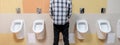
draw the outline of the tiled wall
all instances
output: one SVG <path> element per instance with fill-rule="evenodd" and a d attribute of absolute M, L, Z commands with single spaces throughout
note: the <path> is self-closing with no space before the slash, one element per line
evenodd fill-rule
<path fill-rule="evenodd" d="M 23 13 L 36 13 L 36 8 L 40 8 L 42 11 L 42 13 L 48 13 L 49 11 L 49 0 L 23 0 Z"/>
<path fill-rule="evenodd" d="M 70 33 L 73 33 L 74 32 L 74 28 L 76 28 L 72 25 L 75 25 L 75 20 L 71 20 L 76 17 L 75 16 L 77 16 L 77 18 L 83 19 L 87 19 L 89 23 L 90 22 L 91 24 L 90 23 L 91 26 L 89 27 L 96 27 L 91 25 L 92 24 L 94 25 L 95 25 L 95 20 L 98 18 L 105 18 L 111 21 L 112 23 L 113 28 L 116 28 L 114 24 L 113 26 L 114 22 L 116 25 L 116 19 L 120 17 L 118 13 L 117 16 L 114 16 L 114 14 L 110 15 L 105 16 L 107 15 L 102 16 L 104 15 L 96 15 L 96 13 L 98 14 L 100 13 L 100 9 L 102 8 L 106 8 L 107 7 L 108 9 L 107 4 L 107 0 L 72 0 L 73 4 L 73 13 L 79 13 L 80 8 L 85 8 L 85 14 L 91 14 L 91 13 L 95 15 L 86 15 L 82 16 L 84 15 L 78 15 L 80 16 L 76 15 L 71 16 L 74 18 L 71 19 Z M 0 14 L 4 13 L 2 14 L 16 13 L 16 8 L 21 8 L 21 12 L 24 14 L 25 13 L 36 13 L 36 8 L 40 8 L 42 9 L 42 13 L 49 13 L 49 1 L 51 0 L 0 0 Z M 105 43 L 105 42 L 98 40 L 97 35 L 96 37 L 96 33 L 93 33 L 92 32 L 96 32 L 94 31 L 93 30 L 96 30 L 93 28 L 89 29 L 91 30 L 93 31 L 91 31 L 92 34 L 88 34 L 88 36 L 86 40 L 84 41 L 78 41 L 80 40 L 76 39 L 76 45 L 90 45 L 88 44 L 95 45 L 104 45 Z M 18 19 L 19 15 L 18 18 L 16 15 L 10 14 L 13 16 L 7 15 L 2 15 L 0 16 L 1 18 L 0 17 L 1 24 L 0 22 L 1 26 L 0 28 L 1 30 L 0 32 L 4 33 L 5 32 L 10 33 L 9 26 L 7 25 L 10 25 L 10 21 L 12 21 L 14 19 Z M 50 40 L 53 40 L 53 36 L 51 35 L 54 35 L 49 33 L 53 32 L 51 25 L 53 25 L 48 23 L 52 20 L 48 20 L 50 19 L 49 15 L 45 15 L 45 19 L 48 19 L 46 23 L 48 25 L 47 30 L 48 30 L 47 35 L 48 36 L 46 40 L 47 41 L 43 43 L 39 42 L 38 44 L 45 44 L 43 45 L 47 44 L 52 45 L 52 41 Z M 32 16 L 35 14 L 31 14 L 28 16 L 29 15 L 24 16 L 26 15 L 22 15 L 25 19 L 26 17 L 26 23 L 28 20 L 28 29 L 26 30 L 32 30 L 30 26 L 29 27 L 30 23 L 32 26 L 33 19 L 35 18 L 39 19 L 41 16 L 42 15 Z M 14 42 L 13 42 L 15 40 L 11 39 L 12 38 L 13 38 L 11 34 L 3 35 L 1 33 L 2 37 L 0 37 L 0 38 L 5 38 L 3 39 L 0 39 L 0 40 L 4 40 L 8 42 L 10 43 L 9 44 L 15 43 Z M 116 45 L 119 45 L 119 41 L 117 39 L 116 43 L 117 41 Z M 10 37 L 9 40 L 6 40 L 8 39 L 3 37 L 9 37 L 10 36 Z M 22 42 L 24 43 L 20 43 L 19 44 L 23 44 L 23 45 L 26 43 Z M 108 6 L 110 7 L 114 7 L 113 4 L 112 6 Z M 115 29 L 112 31 L 115 32 Z M 95 16 L 95 18 L 92 17 Z M 2 44 L 1 41 L 0 44 Z M 6 45 L 8 45 L 7 42 Z M 116 8 L 111 8 L 114 9 Z M 50 28 L 51 30 L 48 29 Z M 9 36 L 8 36 L 6 35 L 10 35 Z M 48 37 L 51 36 L 50 38 Z M 3 25 L 4 23 L 4 27 Z M 10 42 L 8 41 L 10 41 L 12 42 Z M 17 45 L 18 43 L 16 43 Z M 9 19 L 10 18 L 12 19 Z M 29 22 L 30 21 L 32 22 Z M 11 41 L 12 40 L 13 40 L 13 41 Z"/>
<path fill-rule="evenodd" d="M 107 1 L 108 0 L 72 0 L 73 4 L 73 13 L 79 13 L 80 9 L 81 8 L 85 8 L 85 14 L 91 14 L 92 13 L 93 14 L 100 13 L 101 9 L 102 8 L 106 8 L 107 4 L 106 5 Z"/>
<path fill-rule="evenodd" d="M 115 13 L 119 14 L 120 12 L 120 4 L 119 6 L 120 2 L 119 4 L 120 0 L 108 0 L 107 3 L 107 13 L 112 14 L 117 14 Z"/>
<path fill-rule="evenodd" d="M 36 8 L 41 8 L 42 9 L 42 13 L 49 13 L 49 1 L 51 0 L 0 0 L 0 13 L 16 13 L 16 8 L 21 8 L 21 12 L 24 13 L 36 13 Z M 79 13 L 80 8 L 85 8 L 85 14 L 90 14 L 93 13 L 91 14 L 100 13 L 101 8 L 106 8 L 107 3 L 106 5 L 107 1 L 107 0 L 72 0 L 73 6 L 73 13 Z"/>
<path fill-rule="evenodd" d="M 22 5 L 23 0 L 0 0 L 0 13 L 16 13 L 16 8 L 21 8 L 21 12 L 23 12 L 23 3 Z"/>
<path fill-rule="evenodd" d="M 22 14 L 18 16 L 19 15 L 13 14 L 0 14 L 0 22 L 1 20 L 0 25 L 0 45 L 17 45 L 15 44 L 20 45 L 25 45 L 23 44 L 28 45 L 53 45 L 53 38 L 54 40 L 53 36 L 54 38 L 53 33 L 53 26 L 52 21 L 49 15 L 47 14 L 43 14 L 39 15 L 35 14 Z M 116 31 L 117 23 L 117 22 L 120 18 L 120 14 L 106 14 L 100 15 L 102 14 L 98 15 L 100 14 L 82 14 L 84 15 L 80 14 L 82 15 L 78 14 L 74 14 L 74 16 L 73 14 L 70 20 L 70 24 L 69 33 L 70 31 L 69 35 L 71 33 L 75 34 L 74 30 L 75 31 L 77 31 L 75 25 L 76 27 L 76 21 L 80 19 L 86 19 L 88 23 L 89 27 L 89 31 L 84 35 L 86 35 L 84 40 L 79 40 L 78 38 L 72 39 L 75 40 L 75 44 L 73 45 L 105 45 L 107 41 L 105 39 L 104 41 L 100 40 L 99 40 L 97 36 L 99 35 L 95 34 L 98 32 L 96 31 L 100 29 L 99 28 L 97 24 L 97 20 L 101 19 L 105 19 L 109 21 L 112 29 L 112 33 L 115 33 L 116 35 L 117 29 Z M 46 33 L 45 33 L 46 35 L 45 40 L 40 41 L 36 40 L 35 39 L 35 43 L 34 40 L 33 38 L 33 42 L 29 42 L 28 39 L 28 34 L 33 33 L 32 26 L 33 26 L 33 22 L 38 19 L 44 19 L 45 21 L 45 27 Z M 10 28 L 12 21 L 14 21 L 16 19 L 20 19 L 20 18 L 24 20 L 25 24 L 25 26 L 24 30 L 25 36 L 24 40 L 20 41 L 20 42 L 15 40 L 10 30 Z M 113 45 L 120 45 L 120 42 L 119 44 L 120 40 L 117 38 L 117 34 L 115 38 L 115 44 Z M 64 40 L 60 40 L 60 44 L 64 44 L 61 42 Z M 30 39 L 35 37 L 36 36 L 31 36 L 31 37 Z M 72 37 L 76 37 L 78 36 L 74 36 Z"/>

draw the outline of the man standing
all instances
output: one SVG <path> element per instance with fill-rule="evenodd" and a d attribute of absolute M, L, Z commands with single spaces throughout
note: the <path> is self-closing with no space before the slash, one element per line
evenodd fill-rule
<path fill-rule="evenodd" d="M 59 39 L 59 34 L 61 31 L 63 35 L 64 45 L 69 45 L 69 20 L 72 14 L 72 0 L 50 0 L 50 15 L 53 20 L 54 34 L 54 41 L 53 45 L 58 45 Z"/>

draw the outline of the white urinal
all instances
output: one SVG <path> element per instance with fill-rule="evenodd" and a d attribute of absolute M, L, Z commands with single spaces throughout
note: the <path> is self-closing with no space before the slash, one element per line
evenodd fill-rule
<path fill-rule="evenodd" d="M 118 20 L 117 25 L 117 38 L 119 38 L 120 40 L 120 20 Z"/>
<path fill-rule="evenodd" d="M 98 38 L 103 40 L 106 39 L 108 33 L 111 32 L 111 27 L 109 21 L 105 20 L 98 20 L 97 23 L 98 21 L 98 25 L 100 30 L 97 30 L 97 32 Z"/>
<path fill-rule="evenodd" d="M 39 40 L 44 39 L 45 35 L 44 24 L 44 20 L 35 20 L 33 23 L 33 32 L 34 32 L 36 36 L 37 37 L 35 38 Z"/>
<path fill-rule="evenodd" d="M 78 20 L 77 23 L 76 27 L 77 29 L 77 35 L 78 39 L 84 39 L 85 34 L 84 36 L 84 34 L 88 32 L 88 24 L 86 20 Z"/>
<path fill-rule="evenodd" d="M 14 33 L 17 39 L 23 39 L 24 37 L 24 24 L 23 20 L 14 20 L 12 23 L 11 28 L 11 32 Z"/>

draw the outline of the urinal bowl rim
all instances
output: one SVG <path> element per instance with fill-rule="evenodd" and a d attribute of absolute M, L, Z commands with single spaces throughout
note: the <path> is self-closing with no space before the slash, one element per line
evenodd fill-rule
<path fill-rule="evenodd" d="M 78 20 L 77 23 L 77 27 L 76 27 L 78 32 L 81 33 L 87 33 L 88 31 L 88 25 L 87 20 Z M 80 23 L 85 23 L 87 28 L 86 27 L 85 31 L 81 31 L 79 30 L 78 25 Z"/>
<path fill-rule="evenodd" d="M 35 20 L 33 23 L 33 32 L 36 33 L 40 33 L 44 31 L 44 20 Z M 43 31 L 35 31 L 35 27 L 36 23 L 43 23 L 42 28 L 41 30 Z"/>
<path fill-rule="evenodd" d="M 98 23 L 100 32 L 107 34 L 107 33 L 111 32 L 111 28 L 110 24 L 108 20 L 99 20 L 97 21 Z M 107 23 L 107 24 L 109 27 L 107 32 L 106 32 L 101 28 L 100 23 Z"/>
<path fill-rule="evenodd" d="M 24 23 L 24 21 L 22 20 L 14 20 L 12 23 L 11 28 L 11 32 L 16 33 L 20 32 L 22 30 Z M 19 29 L 17 30 L 12 29 L 14 28 L 15 23 L 17 23 L 18 22 L 22 23 L 21 24 Z"/>

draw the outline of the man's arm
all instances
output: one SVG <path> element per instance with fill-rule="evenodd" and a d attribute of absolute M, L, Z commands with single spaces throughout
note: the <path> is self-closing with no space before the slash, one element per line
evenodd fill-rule
<path fill-rule="evenodd" d="M 53 15 L 52 6 L 52 0 L 50 0 L 49 10 L 50 14 L 51 19 Z"/>
<path fill-rule="evenodd" d="M 68 18 L 70 18 L 72 14 L 72 0 L 68 0 L 70 1 L 69 6 L 69 14 Z"/>

